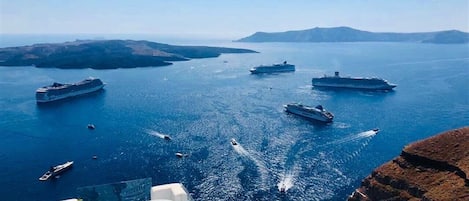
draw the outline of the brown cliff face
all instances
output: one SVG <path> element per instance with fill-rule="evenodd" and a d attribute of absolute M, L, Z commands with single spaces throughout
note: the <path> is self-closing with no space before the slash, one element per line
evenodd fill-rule
<path fill-rule="evenodd" d="M 390 200 L 469 200 L 469 127 L 465 127 L 459 129 L 448 131 L 418 142 L 413 143 L 405 147 L 399 157 L 396 158 L 375 169 L 370 175 L 363 180 L 361 186 L 349 197 L 348 201 Z"/>

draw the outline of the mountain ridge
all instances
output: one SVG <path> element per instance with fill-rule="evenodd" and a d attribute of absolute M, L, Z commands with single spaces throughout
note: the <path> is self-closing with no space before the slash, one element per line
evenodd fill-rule
<path fill-rule="evenodd" d="M 246 49 L 202 46 L 179 46 L 140 40 L 76 40 L 76 41 L 60 43 L 43 43 L 25 46 L 0 48 L 0 66 L 23 66 L 52 67 L 68 69 L 81 68 L 106 69 L 142 67 L 171 65 L 175 61 L 186 61 L 192 59 L 217 57 L 223 53 L 256 53 L 256 51 Z"/>
<path fill-rule="evenodd" d="M 234 41 L 237 42 L 418 42 L 427 43 L 446 44 L 469 43 L 469 33 L 453 30 L 430 32 L 401 33 L 395 32 L 373 32 L 360 30 L 345 26 L 339 27 L 323 28 L 317 27 L 304 30 L 299 30 L 280 32 L 257 32 L 251 35 Z"/>

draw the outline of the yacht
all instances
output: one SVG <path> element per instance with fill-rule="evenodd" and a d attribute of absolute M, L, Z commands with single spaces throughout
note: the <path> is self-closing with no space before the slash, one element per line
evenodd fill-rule
<path fill-rule="evenodd" d="M 36 97 L 37 103 L 44 103 L 63 99 L 67 98 L 81 95 L 97 91 L 103 88 L 105 84 L 101 80 L 97 78 L 90 77 L 82 81 L 76 83 L 70 84 L 66 84 L 54 82 L 52 85 L 41 87 L 36 90 Z"/>
<path fill-rule="evenodd" d="M 289 103 L 291 104 L 284 105 L 284 107 L 286 111 L 297 115 L 316 120 L 324 122 L 332 122 L 334 116 L 331 112 L 327 111 L 320 105 L 318 105 L 315 107 L 308 106 L 297 103 Z"/>
<path fill-rule="evenodd" d="M 50 177 L 54 177 L 71 168 L 72 167 L 74 162 L 73 161 L 69 161 L 63 164 L 52 167 L 43 175 L 38 179 L 41 181 L 45 181 L 49 179 Z"/>
<path fill-rule="evenodd" d="M 379 78 L 354 77 L 343 77 L 339 76 L 339 72 L 335 72 L 335 75 L 333 76 L 324 75 L 323 77 L 319 78 L 312 78 L 312 85 L 316 87 L 320 87 L 343 88 L 364 89 L 367 90 L 391 90 L 398 85 L 390 83 L 386 80 Z"/>
<path fill-rule="evenodd" d="M 249 71 L 253 74 L 264 73 L 273 73 L 284 72 L 288 72 L 295 71 L 295 65 L 289 64 L 288 65 L 287 61 L 282 62 L 284 63 L 279 64 L 267 65 L 263 65 L 255 67 L 254 67 Z"/>

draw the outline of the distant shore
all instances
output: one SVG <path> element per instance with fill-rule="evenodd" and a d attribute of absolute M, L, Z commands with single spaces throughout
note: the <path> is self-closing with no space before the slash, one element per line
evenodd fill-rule
<path fill-rule="evenodd" d="M 140 40 L 77 40 L 72 42 L 35 44 L 30 46 L 10 47 L 0 48 L 0 66 L 28 66 L 70 69 L 88 68 L 99 69 L 133 68 L 138 67 L 154 67 L 171 65 L 175 61 L 186 61 L 192 59 L 217 57 L 225 53 L 258 53 L 255 51 L 246 49 L 202 46 L 179 46 L 153 42 Z"/>

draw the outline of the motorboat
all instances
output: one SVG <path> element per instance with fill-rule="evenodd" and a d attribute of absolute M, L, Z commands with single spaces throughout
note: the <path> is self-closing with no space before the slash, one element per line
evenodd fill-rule
<path fill-rule="evenodd" d="M 177 152 L 175 155 L 179 158 L 187 157 L 188 155 L 189 154 L 184 154 L 180 152 Z"/>
<path fill-rule="evenodd" d="M 165 135 L 162 137 L 166 140 L 171 140 L 170 136 L 169 135 Z"/>
<path fill-rule="evenodd" d="M 71 168 L 72 167 L 74 162 L 72 161 L 71 161 L 66 162 L 66 163 L 51 167 L 46 173 L 39 178 L 40 181 L 45 181 L 49 179 L 50 177 L 54 177 L 57 176 L 67 170 Z"/>
<path fill-rule="evenodd" d="M 284 183 L 280 188 L 279 191 L 282 193 L 286 193 L 286 187 Z"/>
<path fill-rule="evenodd" d="M 95 129 L 95 125 L 93 124 L 89 124 L 88 123 L 87 128 L 91 130 Z"/>
<path fill-rule="evenodd" d="M 237 141 L 233 138 L 231 139 L 231 143 L 234 147 L 234 145 L 238 145 Z"/>

